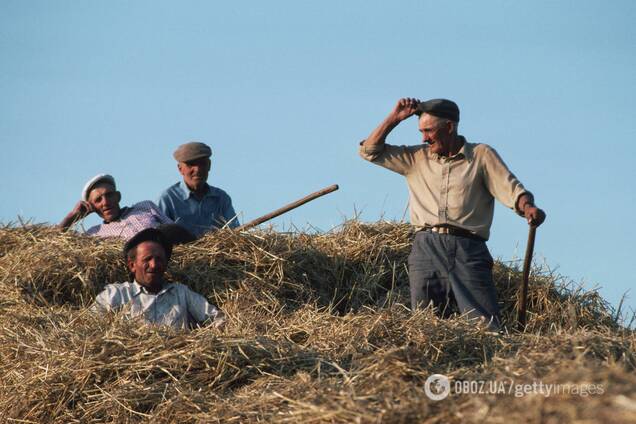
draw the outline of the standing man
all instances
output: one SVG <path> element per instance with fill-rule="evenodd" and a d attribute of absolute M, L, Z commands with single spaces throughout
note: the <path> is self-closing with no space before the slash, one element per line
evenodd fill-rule
<path fill-rule="evenodd" d="M 87 182 L 82 190 L 81 199 L 62 221 L 59 225 L 65 231 L 78 221 L 95 212 L 103 219 L 103 223 L 92 227 L 85 231 L 87 235 L 99 237 L 117 237 L 128 240 L 140 231 L 147 228 L 154 228 L 164 224 L 172 224 L 172 220 L 164 215 L 152 201 L 145 201 L 139 202 L 129 207 L 120 207 L 121 193 L 117 190 L 114 178 L 107 174 L 98 174 Z"/>
<path fill-rule="evenodd" d="M 210 323 L 217 328 L 223 327 L 225 321 L 224 314 L 202 296 L 183 284 L 166 282 L 164 276 L 172 251 L 172 245 L 159 229 L 149 228 L 138 233 L 124 245 L 124 255 L 131 278 L 130 282 L 108 284 L 97 297 L 91 309 L 96 312 L 123 311 L 128 318 L 138 318 L 147 323 L 170 326 L 177 329 L 189 329 L 199 324 Z"/>
<path fill-rule="evenodd" d="M 240 226 L 230 197 L 225 191 L 207 184 L 208 175 L 211 167 L 210 157 L 212 153 L 210 147 L 203 143 L 191 142 L 182 145 L 177 148 L 173 155 L 178 164 L 178 169 L 183 178 L 181 182 L 174 184 L 161 194 L 158 204 L 163 213 L 196 236 L 200 237 L 205 233 L 226 226 L 233 228 Z"/>
<path fill-rule="evenodd" d="M 412 98 L 404 98 L 399 100 L 394 108 L 379 126 L 361 144 L 359 152 L 362 158 L 400 174 L 406 178 L 409 191 L 410 219 L 417 232 L 408 261 L 412 310 L 432 303 L 446 316 L 455 305 L 462 314 L 485 320 L 491 330 L 500 329 L 499 311 L 492 274 L 493 260 L 485 243 L 489 238 L 494 209 L 495 198 L 527 220 L 530 225 L 539 226 L 545 219 L 545 213 L 535 206 L 533 197 L 509 170 L 494 149 L 486 144 L 470 143 L 458 133 L 459 109 L 454 102 L 444 99 L 435 99 L 423 102 Z M 400 123 L 414 114 L 419 115 L 419 129 L 423 137 L 423 144 L 412 146 L 394 146 L 385 143 L 386 136 Z"/>

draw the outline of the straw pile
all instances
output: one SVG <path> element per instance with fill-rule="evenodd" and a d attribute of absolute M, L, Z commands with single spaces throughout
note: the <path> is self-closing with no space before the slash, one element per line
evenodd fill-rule
<path fill-rule="evenodd" d="M 224 230 L 186 246 L 176 247 L 168 277 L 191 286 L 225 311 L 230 321 L 223 332 L 207 327 L 188 332 L 135 324 L 118 315 L 94 316 L 86 308 L 106 283 L 127 280 L 119 242 L 66 234 L 45 226 L 0 227 L 0 422 L 180 422 L 420 422 L 443 423 L 466 422 L 632 422 L 636 421 L 635 333 L 620 326 L 613 312 L 596 293 L 559 287 L 559 277 L 536 271 L 532 278 L 527 332 L 500 335 L 488 333 L 462 317 L 440 320 L 430 309 L 411 314 L 403 304 L 408 304 L 407 258 L 412 235 L 406 225 L 383 223 L 366 225 L 354 220 L 327 234 L 284 234 L 271 231 L 255 231 L 239 234 Z M 596 385 L 603 395 L 551 394 L 455 394 L 437 403 L 425 396 L 424 383 L 433 372 L 450 376 L 451 383 L 473 381 L 513 382 L 515 388 L 523 384 Z M 511 327 L 515 318 L 515 293 L 522 278 L 517 267 L 496 263 L 495 275 L 505 323 Z"/>

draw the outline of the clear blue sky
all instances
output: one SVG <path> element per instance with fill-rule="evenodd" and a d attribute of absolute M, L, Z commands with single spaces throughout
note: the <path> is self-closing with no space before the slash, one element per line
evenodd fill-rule
<path fill-rule="evenodd" d="M 635 197 L 636 1 L 445 1 L 321 1 L 223 2 L 201 1 L 43 1 L 1 0 L 0 5 L 0 141 L 2 149 L 0 222 L 12 222 L 19 216 L 56 224 L 74 205 L 87 178 L 104 171 L 115 175 L 125 204 L 152 198 L 180 178 L 171 154 L 177 145 L 190 140 L 206 141 L 214 150 L 211 183 L 229 191 L 244 222 L 323 187 L 338 182 L 341 190 L 273 221 L 280 228 L 313 226 L 326 231 L 358 211 L 362 220 L 401 219 L 408 199 L 403 177 L 360 160 L 356 145 L 382 120 L 400 97 L 451 98 L 461 106 L 460 132 L 472 141 L 493 145 L 546 211 L 549 218 L 537 233 L 536 257 L 575 281 L 601 287 L 601 293 L 614 304 L 634 285 Z M 489 245 L 493 255 L 505 259 L 523 256 L 528 226 L 510 211 L 498 207 Z M 416 120 L 405 121 L 388 140 L 394 144 L 419 144 Z M 630 293 L 629 305 L 636 309 L 636 293 Z"/>

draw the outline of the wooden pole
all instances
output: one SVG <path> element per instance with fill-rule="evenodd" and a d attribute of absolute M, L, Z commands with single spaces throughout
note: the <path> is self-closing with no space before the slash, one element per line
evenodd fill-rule
<path fill-rule="evenodd" d="M 335 184 L 308 195 L 294 202 L 280 208 L 266 215 L 260 217 L 236 228 L 237 232 L 251 228 L 283 214 L 317 198 L 332 192 L 338 190 L 339 186 Z"/>
<path fill-rule="evenodd" d="M 524 331 L 526 324 L 526 316 L 527 302 L 528 286 L 529 274 L 532 261 L 536 231 L 536 226 L 530 225 L 523 270 L 523 281 L 520 293 L 518 316 L 518 327 L 519 331 Z"/>

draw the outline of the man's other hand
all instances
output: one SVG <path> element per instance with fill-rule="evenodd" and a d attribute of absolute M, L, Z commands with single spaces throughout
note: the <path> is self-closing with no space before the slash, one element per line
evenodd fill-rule
<path fill-rule="evenodd" d="M 546 216 L 545 212 L 541 209 L 535 206 L 527 205 L 524 210 L 524 215 L 530 225 L 537 227 L 542 224 L 546 220 Z"/>

